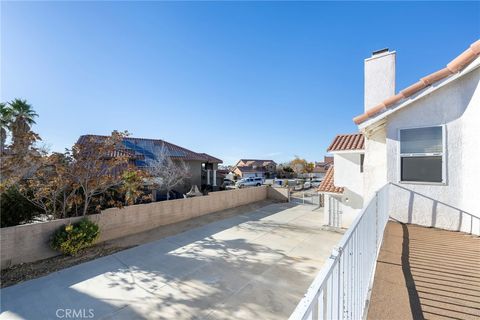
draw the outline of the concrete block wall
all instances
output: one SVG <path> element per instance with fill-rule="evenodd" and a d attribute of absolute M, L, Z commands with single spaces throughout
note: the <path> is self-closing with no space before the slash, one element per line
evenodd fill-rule
<path fill-rule="evenodd" d="M 75 218 L 55 220 L 47 222 L 9 227 L 0 229 L 0 260 L 2 269 L 11 265 L 47 258 L 58 254 L 49 247 L 48 243 L 52 233 L 61 226 L 69 223 L 73 223 L 81 219 L 79 216 Z"/>
<path fill-rule="evenodd" d="M 279 201 L 288 201 L 288 194 L 279 190 L 264 186 L 252 188 L 238 189 L 211 193 L 207 196 L 158 202 L 138 205 L 128 206 L 121 209 L 111 208 L 103 211 L 99 214 L 89 215 L 88 218 L 99 224 L 101 231 L 99 242 L 110 240 L 153 229 L 161 226 L 178 222 L 207 214 L 264 200 L 268 198 Z M 58 253 L 49 247 L 49 240 L 54 231 L 61 226 L 78 221 L 81 217 L 62 219 L 47 222 L 9 227 L 0 229 L 1 268 L 3 269 L 12 265 L 40 260 L 58 255 Z"/>
<path fill-rule="evenodd" d="M 268 187 L 267 190 L 267 198 L 270 199 L 282 202 L 289 202 L 290 192 L 289 188 L 282 188 Z"/>

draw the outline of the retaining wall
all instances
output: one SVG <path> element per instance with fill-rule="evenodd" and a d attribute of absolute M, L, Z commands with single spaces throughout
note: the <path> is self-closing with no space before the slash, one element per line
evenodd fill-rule
<path fill-rule="evenodd" d="M 88 218 L 99 224 L 101 231 L 99 242 L 115 239 L 137 233 L 211 213 L 244 205 L 255 202 L 264 200 L 268 198 L 279 201 L 288 201 L 288 193 L 282 190 L 265 186 L 217 192 L 213 192 L 206 196 L 166 201 L 129 206 L 122 208 L 111 208 L 103 211 L 99 214 L 89 215 Z M 81 217 L 62 219 L 39 223 L 15 226 L 0 229 L 1 267 L 3 269 L 12 265 L 44 259 L 58 255 L 58 253 L 50 248 L 48 243 L 51 235 L 60 226 L 78 221 Z"/>

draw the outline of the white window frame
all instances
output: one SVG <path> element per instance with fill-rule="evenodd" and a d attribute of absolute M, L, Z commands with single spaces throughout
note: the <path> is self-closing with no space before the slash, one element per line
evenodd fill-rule
<path fill-rule="evenodd" d="M 398 139 L 397 151 L 398 159 L 398 164 L 397 179 L 399 183 L 410 184 L 416 184 L 439 185 L 446 185 L 447 183 L 446 165 L 447 161 L 447 155 L 446 132 L 446 126 L 443 124 L 439 125 L 433 125 L 423 126 L 407 127 L 399 128 L 397 133 Z M 401 154 L 401 131 L 411 129 L 431 128 L 434 127 L 442 127 L 442 153 L 411 153 Z M 402 157 L 416 157 L 427 156 L 442 156 L 442 182 L 417 181 L 412 181 L 402 180 Z"/>

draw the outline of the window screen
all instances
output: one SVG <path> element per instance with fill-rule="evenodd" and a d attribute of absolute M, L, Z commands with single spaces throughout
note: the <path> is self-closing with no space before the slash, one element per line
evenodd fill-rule
<path fill-rule="evenodd" d="M 429 157 L 402 157 L 401 162 L 402 181 L 409 181 L 432 182 L 442 182 L 442 156 L 431 156 Z"/>
<path fill-rule="evenodd" d="M 430 127 L 426 128 L 405 129 L 400 131 L 401 149 L 401 154 L 410 153 L 442 153 L 442 127 Z"/>
<path fill-rule="evenodd" d="M 422 128 L 406 129 L 400 130 L 400 181 L 423 182 L 444 182 L 443 171 L 444 152 L 443 147 L 443 128 L 439 126 Z"/>

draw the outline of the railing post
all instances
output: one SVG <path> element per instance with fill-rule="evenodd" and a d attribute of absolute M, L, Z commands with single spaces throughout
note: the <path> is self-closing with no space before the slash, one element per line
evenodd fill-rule
<path fill-rule="evenodd" d="M 375 252 L 378 252 L 378 215 L 378 191 L 376 191 L 375 194 L 375 250 L 376 248 Z"/>
<path fill-rule="evenodd" d="M 289 320 L 308 319 L 316 319 L 322 317 L 322 319 L 359 319 L 365 315 L 366 302 L 369 298 L 371 290 L 377 257 L 381 245 L 380 241 L 383 237 L 384 229 L 388 220 L 389 186 L 382 188 L 374 193 L 374 199 L 370 200 L 342 238 L 341 242 L 333 249 L 325 267 L 317 277 L 304 298 L 299 304 Z M 374 224 L 374 235 L 370 233 L 372 224 Z M 372 239 L 376 244 L 371 243 Z M 305 202 L 305 193 L 303 197 Z"/>
<path fill-rule="evenodd" d="M 323 293 L 323 315 L 322 319 L 327 319 L 328 313 L 328 280 L 324 288 Z"/>

